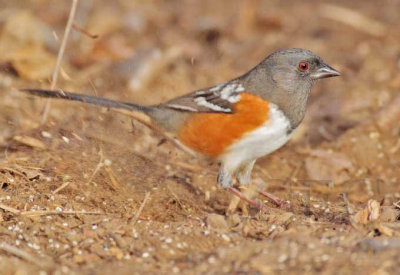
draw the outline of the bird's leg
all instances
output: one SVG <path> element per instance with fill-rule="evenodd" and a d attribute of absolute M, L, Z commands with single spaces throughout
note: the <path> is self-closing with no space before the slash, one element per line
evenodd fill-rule
<path fill-rule="evenodd" d="M 259 194 L 269 199 L 275 203 L 278 207 L 287 208 L 290 204 L 289 202 L 278 197 L 268 192 L 264 191 L 258 191 Z"/>
<path fill-rule="evenodd" d="M 251 206 L 256 208 L 260 210 L 262 210 L 265 208 L 263 204 L 257 201 L 247 197 L 247 196 L 237 189 L 233 187 L 229 187 L 228 189 L 229 191 L 240 199 L 246 202 Z M 231 208 L 230 206 L 229 208 Z"/>
<path fill-rule="evenodd" d="M 218 182 L 220 186 L 226 189 L 236 196 L 231 202 L 228 208 L 228 212 L 232 212 L 235 211 L 240 200 L 242 200 L 246 202 L 253 207 L 260 209 L 264 209 L 262 203 L 256 201 L 250 198 L 239 190 L 233 187 L 232 188 L 233 180 L 232 172 L 222 165 L 219 172 L 218 175 Z"/>
<path fill-rule="evenodd" d="M 255 160 L 254 160 L 241 167 L 237 174 L 237 178 L 241 186 L 245 185 L 249 185 L 251 182 L 251 173 L 255 163 Z M 286 208 L 288 205 L 290 203 L 272 194 L 265 191 L 257 191 L 259 194 L 267 198 L 275 203 L 278 207 L 281 207 Z"/>
<path fill-rule="evenodd" d="M 240 167 L 236 174 L 236 177 L 240 185 L 241 190 L 243 191 L 243 189 L 246 195 L 251 197 L 252 199 L 255 195 L 255 191 L 254 188 L 243 188 L 247 185 L 251 182 L 251 172 L 253 168 L 255 161 L 256 160 L 254 160 Z M 246 200 L 242 200 L 241 206 L 243 214 L 244 213 L 248 213 L 247 209 L 247 205 L 245 201 Z M 235 205 L 233 199 L 230 206 L 236 209 L 237 206 L 239 202 L 238 200 Z"/>
<path fill-rule="evenodd" d="M 249 185 L 251 182 L 251 175 L 255 162 L 255 160 L 253 160 L 241 166 L 236 175 L 240 185 L 243 186 Z"/>

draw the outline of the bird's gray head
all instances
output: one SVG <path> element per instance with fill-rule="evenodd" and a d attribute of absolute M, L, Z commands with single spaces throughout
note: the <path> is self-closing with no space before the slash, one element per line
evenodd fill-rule
<path fill-rule="evenodd" d="M 266 58 L 260 65 L 266 66 L 275 85 L 284 90 L 291 92 L 309 92 L 316 80 L 323 78 L 338 76 L 341 74 L 340 73 L 325 63 L 321 58 L 310 51 L 302 49 L 287 49 L 285 50 L 277 51 Z"/>
<path fill-rule="evenodd" d="M 303 118 L 305 113 L 307 99 L 312 88 L 316 80 L 329 77 L 339 76 L 340 73 L 328 65 L 319 57 L 310 51 L 302 49 L 286 49 L 275 52 L 267 57 L 262 62 L 241 78 L 245 84 L 245 88 L 253 93 L 278 105 L 290 119 L 293 127 L 297 127 Z"/>

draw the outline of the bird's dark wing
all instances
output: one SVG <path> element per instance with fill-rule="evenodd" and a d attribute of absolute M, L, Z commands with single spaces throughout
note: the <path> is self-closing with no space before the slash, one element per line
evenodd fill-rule
<path fill-rule="evenodd" d="M 239 83 L 238 83 L 232 81 L 225 83 L 203 90 L 199 90 L 189 94 L 173 99 L 161 105 L 161 106 L 180 111 L 185 112 L 219 113 L 233 113 L 233 104 L 240 100 L 240 94 L 245 91 L 244 87 Z"/>

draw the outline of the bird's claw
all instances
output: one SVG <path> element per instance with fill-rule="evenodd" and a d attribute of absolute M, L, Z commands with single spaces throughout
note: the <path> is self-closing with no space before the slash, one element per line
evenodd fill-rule
<path fill-rule="evenodd" d="M 252 207 L 262 211 L 266 211 L 269 207 L 263 203 L 257 200 L 253 199 L 246 194 L 237 189 L 233 187 L 229 187 L 229 191 L 237 197 L 236 201 L 232 201 L 229 207 L 229 212 L 231 212 L 235 210 L 239 202 L 239 200 L 246 202 Z M 276 196 L 265 191 L 258 191 L 258 195 L 259 194 L 267 198 L 273 202 L 280 208 L 286 210 L 290 209 L 291 205 L 289 201 L 286 201 Z"/>
<path fill-rule="evenodd" d="M 258 191 L 259 194 L 267 198 L 276 204 L 279 208 L 286 209 L 290 209 L 291 204 L 289 203 L 291 202 L 282 199 L 272 194 L 265 191 Z"/>

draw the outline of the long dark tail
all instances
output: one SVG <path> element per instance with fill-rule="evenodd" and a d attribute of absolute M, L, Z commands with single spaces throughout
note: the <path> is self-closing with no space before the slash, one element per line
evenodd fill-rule
<path fill-rule="evenodd" d="M 143 106 L 135 104 L 124 102 L 116 101 L 104 98 L 85 95 L 67 92 L 61 90 L 57 91 L 50 90 L 34 89 L 21 89 L 20 91 L 33 95 L 42 97 L 51 98 L 57 98 L 75 101 L 101 106 L 112 108 L 125 109 L 134 111 L 138 111 L 148 113 L 152 110 L 152 107 Z"/>

